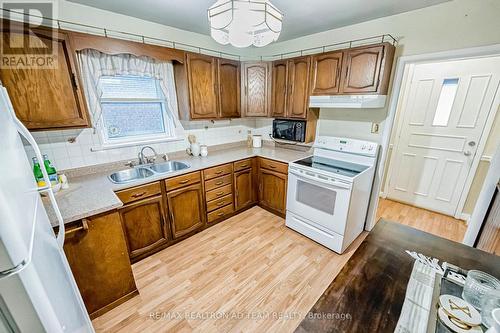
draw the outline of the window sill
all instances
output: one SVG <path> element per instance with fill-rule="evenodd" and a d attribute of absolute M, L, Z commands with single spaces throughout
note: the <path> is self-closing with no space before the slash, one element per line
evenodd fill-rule
<path fill-rule="evenodd" d="M 124 142 L 113 144 L 106 144 L 92 147 L 90 151 L 94 152 L 122 148 L 136 146 L 152 144 L 167 142 L 177 142 L 185 140 L 181 137 L 171 137 L 169 138 L 161 138 L 146 140 L 142 140 L 130 142 Z"/>

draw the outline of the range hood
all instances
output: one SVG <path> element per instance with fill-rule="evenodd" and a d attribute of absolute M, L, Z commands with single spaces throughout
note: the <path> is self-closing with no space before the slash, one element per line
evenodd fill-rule
<path fill-rule="evenodd" d="M 387 95 L 336 95 L 334 96 L 310 96 L 309 107 L 326 108 L 383 108 L 385 105 Z"/>

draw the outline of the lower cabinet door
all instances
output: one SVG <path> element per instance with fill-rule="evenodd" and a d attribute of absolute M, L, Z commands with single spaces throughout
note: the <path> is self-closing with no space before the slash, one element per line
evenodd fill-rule
<path fill-rule="evenodd" d="M 286 210 L 286 202 L 287 180 L 287 175 L 272 171 L 264 169 L 260 169 L 259 180 L 259 203 L 263 206 L 282 214 L 285 214 Z"/>
<path fill-rule="evenodd" d="M 67 227 L 65 235 L 64 251 L 90 317 L 94 318 L 113 308 L 136 294 L 137 290 L 132 271 L 119 213 L 115 212 L 83 220 L 75 225 Z"/>
<path fill-rule="evenodd" d="M 201 183 L 181 188 L 167 193 L 169 212 L 172 232 L 174 239 L 181 237 L 191 232 L 204 227 L 205 223 L 205 212 L 203 200 L 203 191 Z"/>
<path fill-rule="evenodd" d="M 168 227 L 165 221 L 162 196 L 160 195 L 154 197 L 142 200 L 125 206 L 119 210 L 122 217 L 124 231 L 128 246 L 130 257 L 132 259 L 149 252 L 155 252 L 153 251 L 168 241 Z"/>
<path fill-rule="evenodd" d="M 253 181 L 253 171 L 250 167 L 250 169 L 242 170 L 234 173 L 235 199 L 235 211 L 246 207 L 252 204 L 254 201 L 253 188 L 254 190 Z"/>

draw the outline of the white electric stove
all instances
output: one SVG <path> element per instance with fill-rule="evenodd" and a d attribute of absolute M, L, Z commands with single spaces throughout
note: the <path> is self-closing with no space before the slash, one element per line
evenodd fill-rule
<path fill-rule="evenodd" d="M 286 222 L 287 226 L 338 253 L 342 253 L 364 229 L 373 181 L 378 152 L 378 147 L 376 143 L 351 139 L 326 136 L 319 136 L 315 142 L 313 155 L 304 159 L 289 163 Z"/>

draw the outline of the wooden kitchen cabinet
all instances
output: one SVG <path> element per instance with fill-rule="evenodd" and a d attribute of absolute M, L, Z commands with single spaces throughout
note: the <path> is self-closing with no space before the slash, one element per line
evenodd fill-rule
<path fill-rule="evenodd" d="M 234 180 L 233 180 L 235 191 L 235 210 L 237 211 L 250 206 L 254 203 L 255 199 L 254 191 L 253 168 L 248 168 L 234 173 Z"/>
<path fill-rule="evenodd" d="M 283 117 L 283 118 L 287 116 L 287 111 L 288 77 L 288 60 L 281 60 L 273 62 L 272 67 L 272 117 L 277 117 L 275 118 Z"/>
<path fill-rule="evenodd" d="M 285 216 L 286 210 L 287 180 L 288 165 L 287 164 L 263 158 L 259 158 L 259 191 L 258 195 L 259 199 L 259 205 L 281 216 Z"/>
<path fill-rule="evenodd" d="M 218 59 L 218 114 L 219 118 L 236 118 L 240 117 L 240 105 L 241 107 L 240 98 L 240 65 L 239 61 L 224 59 Z"/>
<path fill-rule="evenodd" d="M 242 113 L 243 117 L 269 117 L 271 94 L 271 71 L 270 64 L 265 62 L 247 62 L 242 64 Z"/>
<path fill-rule="evenodd" d="M 122 220 L 124 234 L 127 242 L 129 254 L 132 261 L 136 261 L 162 249 L 169 242 L 169 228 L 164 214 L 165 210 L 163 203 L 162 194 L 134 202 L 126 205 L 119 210 Z"/>
<path fill-rule="evenodd" d="M 297 118 L 306 119 L 309 106 L 309 87 L 310 65 L 311 58 L 307 56 L 289 60 L 288 64 L 289 68 L 289 77 L 288 79 L 289 83 L 287 111 L 287 118 Z"/>
<path fill-rule="evenodd" d="M 287 175 L 280 173 L 264 169 L 261 169 L 259 173 L 259 204 L 264 207 L 276 212 L 283 216 L 286 212 L 286 202 L 287 180 Z"/>
<path fill-rule="evenodd" d="M 66 227 L 64 251 L 88 312 L 91 318 L 99 316 L 138 294 L 132 271 L 119 213 L 115 211 L 82 220 L 75 224 Z"/>
<path fill-rule="evenodd" d="M 306 119 L 309 105 L 309 86 L 310 66 L 311 60 L 310 56 L 306 56 L 282 61 L 277 61 L 273 62 L 273 85 L 272 89 L 273 101 L 273 117 L 294 118 Z"/>
<path fill-rule="evenodd" d="M 200 54 L 187 53 L 185 64 L 174 64 L 174 70 L 179 110 L 180 119 L 191 120 L 208 119 L 231 118 L 236 118 L 240 117 L 241 97 L 240 86 L 240 63 L 236 61 L 208 56 Z"/>
<path fill-rule="evenodd" d="M 310 88 L 311 95 L 330 95 L 339 93 L 341 77 L 343 54 L 341 50 L 312 56 Z"/>
<path fill-rule="evenodd" d="M 205 226 L 205 211 L 203 199 L 203 189 L 201 183 L 198 183 L 167 192 L 168 207 L 173 237 L 176 239 L 202 228 Z"/>
<path fill-rule="evenodd" d="M 340 89 L 340 93 L 345 94 L 387 94 L 395 47 L 388 43 L 383 43 L 372 46 L 365 46 L 344 50 L 343 60 L 342 79 Z"/>
<path fill-rule="evenodd" d="M 35 51 L 27 47 L 27 31 L 31 31 L 30 43 L 37 45 L 39 54 L 41 48 L 46 48 L 46 45 L 53 45 L 53 51 L 44 56 L 47 62 L 54 61 L 53 66 L 45 66 L 36 68 L 23 66 L 0 66 L 0 79 L 8 92 L 17 116 L 29 130 L 48 130 L 74 128 L 90 127 L 90 121 L 83 96 L 81 80 L 77 69 L 75 55 L 68 35 L 63 32 L 46 28 L 31 28 L 25 31 L 20 24 L 7 24 L 3 26 L 7 28 L 2 31 L 2 50 L 4 55 L 10 55 L 31 57 Z M 11 48 L 11 45 L 22 44 L 24 48 Z"/>
<path fill-rule="evenodd" d="M 217 70 L 217 59 L 206 55 L 188 53 L 186 56 L 186 62 L 185 66 L 186 72 L 186 77 L 188 89 L 188 101 L 189 105 L 188 110 L 184 110 L 184 118 L 189 119 L 209 119 L 218 117 L 217 107 L 218 103 Z M 177 65 L 178 68 L 184 67 L 184 65 Z M 180 79 L 182 75 L 175 76 Z"/>

